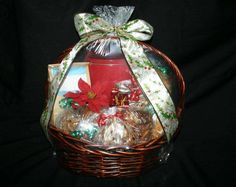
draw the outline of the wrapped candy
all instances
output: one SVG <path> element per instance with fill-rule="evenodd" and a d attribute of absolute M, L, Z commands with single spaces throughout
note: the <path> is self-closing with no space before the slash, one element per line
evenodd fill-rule
<path fill-rule="evenodd" d="M 97 121 L 100 128 L 98 133 L 94 140 L 96 143 L 108 146 L 128 146 L 136 144 L 145 142 L 153 138 L 152 131 L 154 125 L 158 126 L 157 122 L 153 120 L 153 115 L 148 112 L 144 111 L 137 111 L 126 108 L 120 107 L 112 107 L 103 111 L 99 116 Z M 157 134 L 154 135 L 157 136 Z"/>
<path fill-rule="evenodd" d="M 79 122 L 78 122 L 76 127 L 74 131 L 72 132 L 71 133 L 72 136 L 78 138 L 83 138 L 88 140 L 92 140 L 95 136 L 98 131 L 98 125 L 96 120 L 98 116 L 98 113 L 95 113 L 91 111 L 86 108 L 85 108 L 80 117 Z"/>
<path fill-rule="evenodd" d="M 127 106 L 129 105 L 128 94 L 126 93 L 122 93 L 117 90 L 118 89 L 113 89 L 111 95 L 112 100 L 111 101 L 111 105 L 114 106 Z"/>
<path fill-rule="evenodd" d="M 111 105 L 114 106 L 128 106 L 129 104 L 129 97 L 130 91 L 129 87 L 131 83 L 131 81 L 129 80 L 124 80 L 119 82 L 118 81 L 115 85 L 115 89 L 114 87 L 111 94 L 112 98 Z"/>
<path fill-rule="evenodd" d="M 115 84 L 115 87 L 112 91 L 112 98 L 111 105 L 114 106 L 119 106 L 128 107 L 130 104 L 134 106 L 135 104 L 135 107 L 138 103 L 139 107 L 141 105 L 147 105 L 143 103 L 148 103 L 144 97 L 143 97 L 141 89 L 138 87 L 136 82 L 132 79 L 120 81 Z"/>
<path fill-rule="evenodd" d="M 78 111 L 71 109 L 66 109 L 62 111 L 56 119 L 55 127 L 56 126 L 58 128 L 63 130 L 64 132 L 69 133 L 75 130 L 75 129 L 78 124 L 81 117 L 81 116 L 78 112 Z"/>
<path fill-rule="evenodd" d="M 98 114 L 92 112 L 85 107 L 80 107 L 80 108 L 76 110 L 72 109 L 64 109 L 57 118 L 55 126 L 58 128 L 62 129 L 64 132 L 69 133 L 74 137 L 82 138 L 89 140 L 93 139 L 96 134 L 98 130 L 98 125 L 96 121 Z"/>
<path fill-rule="evenodd" d="M 105 145 L 106 146 L 126 146 L 134 144 L 136 139 L 138 139 L 134 136 L 136 136 L 135 129 L 128 123 L 123 119 L 125 111 L 123 108 L 111 107 L 109 109 L 103 110 L 99 117 L 97 121 L 100 126 L 100 130 L 96 137 L 95 136 L 95 141 L 99 144 Z"/>
<path fill-rule="evenodd" d="M 98 128 L 97 123 L 90 122 L 89 118 L 88 120 L 84 120 L 80 121 L 78 125 L 75 130 L 70 134 L 74 137 L 77 137 L 86 139 L 90 140 L 93 139 L 96 134 L 98 130 Z"/>
<path fill-rule="evenodd" d="M 118 118 L 123 119 L 123 114 L 124 112 L 122 108 L 112 107 L 110 107 L 110 108 L 102 110 L 101 114 L 98 117 L 97 122 L 99 126 L 103 126 L 107 124 L 107 120 L 108 120 L 113 117 L 117 117 Z"/>
<path fill-rule="evenodd" d="M 96 137 L 95 141 L 99 144 L 106 146 L 126 146 L 133 145 L 135 142 L 135 132 L 133 128 L 127 124 L 124 121 L 117 117 L 114 116 L 110 118 L 107 121 L 106 125 L 102 126 L 99 133 Z"/>
<path fill-rule="evenodd" d="M 144 110 L 135 110 L 131 107 L 132 108 L 116 107 L 111 107 L 104 109 L 99 113 L 93 112 L 86 107 L 80 107 L 75 110 L 71 108 L 69 109 L 65 108 L 62 113 L 61 112 L 56 121 L 56 126 L 72 136 L 78 138 L 82 138 L 104 146 L 128 146 L 133 145 L 137 143 L 142 143 L 154 138 L 160 137 L 164 134 L 161 126 L 156 115 Z"/>
<path fill-rule="evenodd" d="M 152 137 L 152 130 L 153 126 L 152 115 L 149 113 L 144 111 L 140 111 L 130 110 L 130 109 L 126 111 L 124 118 L 124 120 L 134 128 L 136 133 L 137 142 L 142 143 L 151 139 Z"/>

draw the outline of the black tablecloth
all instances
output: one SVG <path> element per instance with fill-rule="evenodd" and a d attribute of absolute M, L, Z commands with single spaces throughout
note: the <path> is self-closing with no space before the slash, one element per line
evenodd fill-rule
<path fill-rule="evenodd" d="M 124 186 L 231 186 L 236 185 L 235 173 L 236 167 L 235 142 L 236 108 L 235 92 L 236 82 L 236 4 L 234 0 L 219 1 L 215 0 L 181 1 L 176 0 L 168 1 L 161 0 L 129 1 L 115 1 L 47 0 L 0 0 L 0 104 L 0 184 L 7 186 Z M 127 5 L 135 5 L 135 11 L 131 19 L 144 19 L 154 27 L 154 34 L 150 44 L 167 54 L 177 65 L 183 74 L 186 82 L 186 96 L 185 109 L 181 123 L 182 128 L 174 144 L 174 149 L 169 158 L 168 162 L 159 167 L 136 178 L 124 179 L 98 179 L 94 177 L 78 176 L 70 173 L 59 167 L 53 156 L 53 152 L 43 133 L 39 123 L 39 119 L 43 108 L 45 95 L 44 87 L 47 76 L 47 64 L 51 63 L 62 51 L 76 43 L 79 39 L 73 24 L 73 17 L 76 12 L 92 12 L 92 6 L 98 4 Z"/>

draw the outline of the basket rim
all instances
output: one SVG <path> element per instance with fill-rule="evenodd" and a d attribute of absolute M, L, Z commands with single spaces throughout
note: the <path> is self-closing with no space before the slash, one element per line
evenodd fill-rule
<path fill-rule="evenodd" d="M 158 138 L 150 140 L 146 142 L 141 143 L 129 146 L 108 146 L 96 144 L 88 140 L 81 138 L 80 139 L 72 137 L 69 133 L 67 133 L 60 129 L 55 126 L 56 125 L 51 124 L 49 127 L 49 134 L 54 138 L 59 139 L 58 137 L 59 135 L 61 141 L 63 139 L 64 142 L 72 142 L 81 144 L 85 148 L 100 149 L 98 150 L 109 151 L 124 152 L 124 151 L 121 150 L 126 150 L 125 152 L 130 151 L 135 151 L 139 152 L 139 153 L 147 150 L 151 150 L 156 148 L 159 147 L 167 142 L 164 135 Z M 56 133 L 57 135 L 53 134 Z"/>

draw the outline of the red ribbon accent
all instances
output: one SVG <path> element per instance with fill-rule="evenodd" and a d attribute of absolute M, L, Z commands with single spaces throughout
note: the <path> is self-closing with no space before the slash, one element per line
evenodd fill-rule
<path fill-rule="evenodd" d="M 107 120 L 112 118 L 115 117 L 122 119 L 123 119 L 123 116 L 122 112 L 117 112 L 113 115 L 101 114 L 100 115 L 97 121 L 100 127 L 101 126 L 102 126 L 106 125 Z"/>
<path fill-rule="evenodd" d="M 140 96 L 142 93 L 143 92 L 139 89 L 133 90 L 131 88 L 131 92 L 128 98 L 129 98 L 130 101 L 139 101 L 140 97 Z"/>

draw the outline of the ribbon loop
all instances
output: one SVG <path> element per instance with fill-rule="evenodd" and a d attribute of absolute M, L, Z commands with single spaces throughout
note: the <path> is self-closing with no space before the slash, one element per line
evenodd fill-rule
<path fill-rule="evenodd" d="M 74 21 L 75 27 L 80 37 L 83 37 L 86 33 L 86 35 L 90 35 L 89 34 L 97 31 L 98 32 L 108 33 L 113 31 L 113 26 L 101 18 L 96 15 L 92 14 L 85 13 L 75 14 Z"/>
<path fill-rule="evenodd" d="M 136 40 L 141 41 L 143 41 L 150 40 L 153 34 L 153 28 L 150 24 L 143 20 L 137 19 L 132 21 L 131 21 L 121 26 L 120 29 L 127 33 L 128 33 L 133 36 Z"/>
<path fill-rule="evenodd" d="M 144 41 L 148 40 L 152 37 L 153 33 L 153 27 L 149 24 L 146 21 L 137 19 L 124 24 L 120 26 L 118 26 L 112 25 L 100 17 L 96 16 L 98 15 L 83 13 L 81 13 L 74 16 L 74 22 L 77 32 L 78 32 L 80 37 L 91 34 L 94 32 L 113 33 L 113 32 L 117 34 L 119 36 L 124 36 L 135 40 Z"/>

